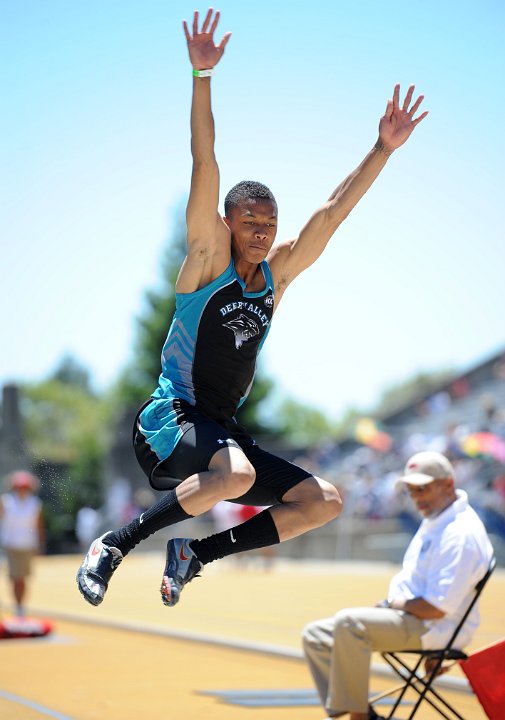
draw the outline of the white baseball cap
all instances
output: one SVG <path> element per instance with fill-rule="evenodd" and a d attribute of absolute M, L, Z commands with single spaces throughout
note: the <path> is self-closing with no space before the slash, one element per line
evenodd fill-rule
<path fill-rule="evenodd" d="M 415 454 L 408 460 L 405 467 L 403 476 L 399 478 L 398 482 L 419 486 L 430 483 L 437 479 L 443 479 L 450 478 L 455 481 L 455 475 L 453 467 L 449 460 L 443 455 L 437 452 L 431 451 L 423 451 Z"/>

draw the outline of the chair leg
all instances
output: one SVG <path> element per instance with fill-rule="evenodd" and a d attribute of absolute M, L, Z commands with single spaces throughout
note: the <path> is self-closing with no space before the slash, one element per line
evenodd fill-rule
<path fill-rule="evenodd" d="M 420 706 L 423 700 L 427 702 L 432 707 L 446 720 L 454 720 L 455 717 L 458 720 L 465 720 L 465 718 L 456 711 L 453 706 L 448 703 L 434 688 L 429 686 L 421 680 L 423 686 L 423 690 L 413 687 L 419 695 L 419 697 L 408 719 L 408 720 L 412 720 L 412 719 Z M 448 715 L 428 696 L 428 692 L 436 698 L 438 702 L 444 706 L 453 715 Z"/>
<path fill-rule="evenodd" d="M 418 699 L 407 720 L 412 720 L 416 714 L 421 704 L 424 700 L 446 720 L 465 720 L 431 685 L 444 659 L 440 657 L 440 663 L 437 664 L 427 680 L 419 676 L 417 673 L 423 659 L 422 655 L 412 668 L 396 656 L 383 654 L 384 659 L 391 666 L 395 673 L 404 679 L 404 685 L 388 717 L 389 720 L 393 718 L 395 712 L 408 689 L 411 688 L 419 695 Z M 449 715 L 428 696 L 428 692 L 446 709 L 453 715 Z M 406 672 L 404 674 L 400 668 Z"/>
<path fill-rule="evenodd" d="M 404 663 L 396 657 L 393 659 L 398 663 L 397 667 L 388 656 L 384 655 L 384 658 L 396 673 L 403 677 L 404 681 L 404 685 L 393 706 L 388 717 L 388 720 L 392 718 L 408 689 L 411 687 L 416 690 L 415 686 L 413 685 L 414 677 L 417 677 L 416 673 L 423 659 L 421 656 L 413 669 L 411 669 Z M 408 671 L 409 675 L 408 677 L 404 677 L 402 673 L 398 670 L 398 666 L 401 666 Z"/>

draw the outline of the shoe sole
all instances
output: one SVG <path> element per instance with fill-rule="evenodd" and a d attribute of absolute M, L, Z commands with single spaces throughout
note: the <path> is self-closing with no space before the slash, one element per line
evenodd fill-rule
<path fill-rule="evenodd" d="M 103 600 L 103 598 L 98 596 L 96 598 L 92 596 L 88 595 L 87 588 L 81 580 L 80 571 L 79 571 L 76 577 L 76 581 L 78 585 L 78 588 L 81 594 L 88 603 L 94 606 L 98 606 Z"/>
<path fill-rule="evenodd" d="M 162 601 L 165 606 L 170 607 L 176 605 L 179 599 L 179 593 L 173 592 L 168 577 L 164 576 L 162 580 L 161 589 L 160 587 L 161 597 Z"/>

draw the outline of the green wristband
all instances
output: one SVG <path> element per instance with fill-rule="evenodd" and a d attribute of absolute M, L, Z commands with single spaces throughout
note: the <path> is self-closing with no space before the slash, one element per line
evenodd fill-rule
<path fill-rule="evenodd" d="M 202 78 L 206 78 L 212 76 L 213 72 L 213 71 L 212 67 L 208 69 L 203 69 L 201 70 L 193 69 L 192 73 L 194 77 Z"/>

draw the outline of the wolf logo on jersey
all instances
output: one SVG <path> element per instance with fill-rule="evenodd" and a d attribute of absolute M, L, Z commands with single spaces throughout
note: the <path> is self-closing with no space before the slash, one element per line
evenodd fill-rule
<path fill-rule="evenodd" d="M 259 334 L 259 329 L 257 324 L 252 319 L 241 313 L 239 316 L 222 325 L 232 330 L 235 335 L 235 344 L 236 350 L 240 348 L 245 341 Z"/>

